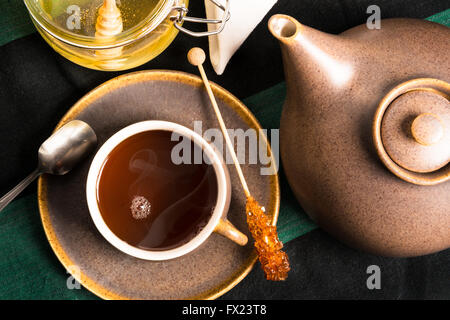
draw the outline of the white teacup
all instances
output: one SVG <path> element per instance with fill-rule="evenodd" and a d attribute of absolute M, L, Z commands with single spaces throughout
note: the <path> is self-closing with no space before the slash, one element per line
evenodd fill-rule
<path fill-rule="evenodd" d="M 228 212 L 231 196 L 231 184 L 228 170 L 224 162 L 222 157 L 211 144 L 198 134 L 190 129 L 175 123 L 164 121 L 152 121 L 139 122 L 126 127 L 116 133 L 105 142 L 98 151 L 91 164 L 87 179 L 86 192 L 88 207 L 95 226 L 107 241 L 122 252 L 141 259 L 158 261 L 172 259 L 186 254 L 194 250 L 204 243 L 214 231 L 241 245 L 247 244 L 247 236 L 242 233 L 233 226 L 226 218 Z M 211 162 L 217 179 L 218 187 L 217 201 L 214 210 L 205 227 L 194 237 L 186 243 L 178 247 L 166 250 L 156 250 L 154 251 L 142 249 L 131 245 L 121 239 L 112 232 L 105 222 L 101 214 L 97 198 L 97 188 L 102 168 L 109 154 L 124 140 L 139 133 L 150 131 L 161 130 L 173 132 L 188 138 L 201 147 L 203 151 Z"/>

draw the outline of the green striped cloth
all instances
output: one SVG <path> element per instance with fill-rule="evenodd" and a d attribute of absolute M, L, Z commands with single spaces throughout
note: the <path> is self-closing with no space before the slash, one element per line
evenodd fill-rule
<path fill-rule="evenodd" d="M 33 194 L 14 201 L 0 215 L 0 299 L 96 299 L 98 298 L 84 288 L 69 290 L 66 284 L 68 275 L 50 248 L 41 225 L 37 204 L 37 194 Z M 278 225 L 280 239 L 285 243 L 302 235 L 316 228 L 315 224 L 308 218 L 296 200 L 281 169 L 280 171 L 281 204 Z M 279 128 L 281 112 L 286 93 L 285 83 L 281 83 L 244 100 L 244 102 L 260 122 L 263 128 L 270 129 Z M 11 6 L 0 14 L 1 19 L 0 26 L 0 45 L 34 32 L 21 0 L 5 1 Z M 450 26 L 450 9 L 427 19 Z"/>

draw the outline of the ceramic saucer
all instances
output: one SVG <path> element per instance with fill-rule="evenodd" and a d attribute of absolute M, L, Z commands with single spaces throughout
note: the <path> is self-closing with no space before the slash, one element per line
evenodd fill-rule
<path fill-rule="evenodd" d="M 243 248 L 216 234 L 211 235 L 203 245 L 188 255 L 172 260 L 160 262 L 144 261 L 127 255 L 114 248 L 100 235 L 90 217 L 86 203 L 85 188 L 87 174 L 93 155 L 83 164 L 65 176 L 42 176 L 38 185 L 39 208 L 44 229 L 50 244 L 61 263 L 82 285 L 95 294 L 106 299 L 214 299 L 231 289 L 248 274 L 257 260 L 252 241 Z M 175 122 L 193 129 L 194 121 L 202 121 L 203 132 L 209 128 L 219 128 L 217 121 L 200 77 L 184 73 L 171 71 L 144 71 L 124 75 L 106 82 L 86 95 L 69 110 L 56 128 L 73 119 L 80 119 L 90 124 L 97 134 L 100 146 L 113 134 L 125 126 L 144 120 L 163 120 Z M 263 205 L 275 224 L 277 219 L 279 207 L 279 187 L 277 175 L 260 175 L 260 165 L 246 165 L 242 167 L 253 196 Z M 226 90 L 212 82 L 212 87 L 228 128 L 260 129 L 258 122 L 246 107 Z M 245 199 L 235 169 L 229 164 L 232 186 L 232 197 L 228 218 L 235 226 L 249 236 L 245 213 Z M 266 281 L 262 276 L 260 281 Z"/>

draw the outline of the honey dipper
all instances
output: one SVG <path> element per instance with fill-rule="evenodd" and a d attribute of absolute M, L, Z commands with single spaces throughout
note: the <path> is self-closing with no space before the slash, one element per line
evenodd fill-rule
<path fill-rule="evenodd" d="M 121 13 L 116 4 L 116 0 L 104 0 L 103 5 L 99 8 L 97 21 L 96 22 L 96 28 L 95 37 L 100 38 L 111 37 L 119 35 L 123 30 L 123 23 Z M 96 50 L 95 54 L 104 61 L 99 62 L 100 67 L 101 66 L 112 68 L 115 67 L 119 68 L 121 65 L 121 61 L 116 61 L 113 59 L 120 57 L 122 53 L 122 47 L 118 47 L 116 48 L 106 49 L 100 50 Z"/>
<path fill-rule="evenodd" d="M 96 37 L 109 37 L 114 36 L 120 34 L 123 30 L 123 24 L 121 16 L 121 13 L 116 4 L 116 0 L 104 0 L 102 5 L 99 10 L 96 25 Z"/>
<path fill-rule="evenodd" d="M 204 51 L 200 48 L 194 47 L 188 53 L 188 60 L 192 65 L 197 66 L 211 102 L 215 113 L 218 119 L 220 127 L 231 155 L 246 197 L 246 209 L 247 223 L 250 231 L 255 241 L 255 247 L 263 270 L 267 280 L 279 281 L 280 280 L 285 280 L 290 269 L 288 258 L 285 252 L 281 251 L 282 245 L 278 238 L 276 227 L 271 224 L 263 209 L 255 199 L 251 195 L 228 133 L 220 111 L 203 67 L 206 56 Z"/>

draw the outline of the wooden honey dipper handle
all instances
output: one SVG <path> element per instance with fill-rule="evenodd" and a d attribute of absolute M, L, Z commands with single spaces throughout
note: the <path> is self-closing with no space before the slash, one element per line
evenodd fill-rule
<path fill-rule="evenodd" d="M 203 67 L 203 64 L 206 58 L 206 55 L 202 48 L 194 47 L 189 51 L 187 56 L 189 62 L 193 65 L 198 67 L 201 76 L 206 88 L 207 92 L 212 104 L 214 110 L 219 122 L 220 127 L 225 139 L 228 148 L 230 152 L 239 177 L 241 183 L 245 193 L 246 197 L 250 197 L 250 193 L 244 176 L 234 149 L 234 147 L 228 134 L 226 126 L 224 122 L 220 111 L 213 93 L 209 82 Z"/>
<path fill-rule="evenodd" d="M 107 37 L 114 36 L 120 34 L 123 30 L 123 24 L 121 16 L 121 13 L 116 4 L 116 0 L 104 0 L 102 7 L 100 7 L 96 25 L 96 37 Z"/>

